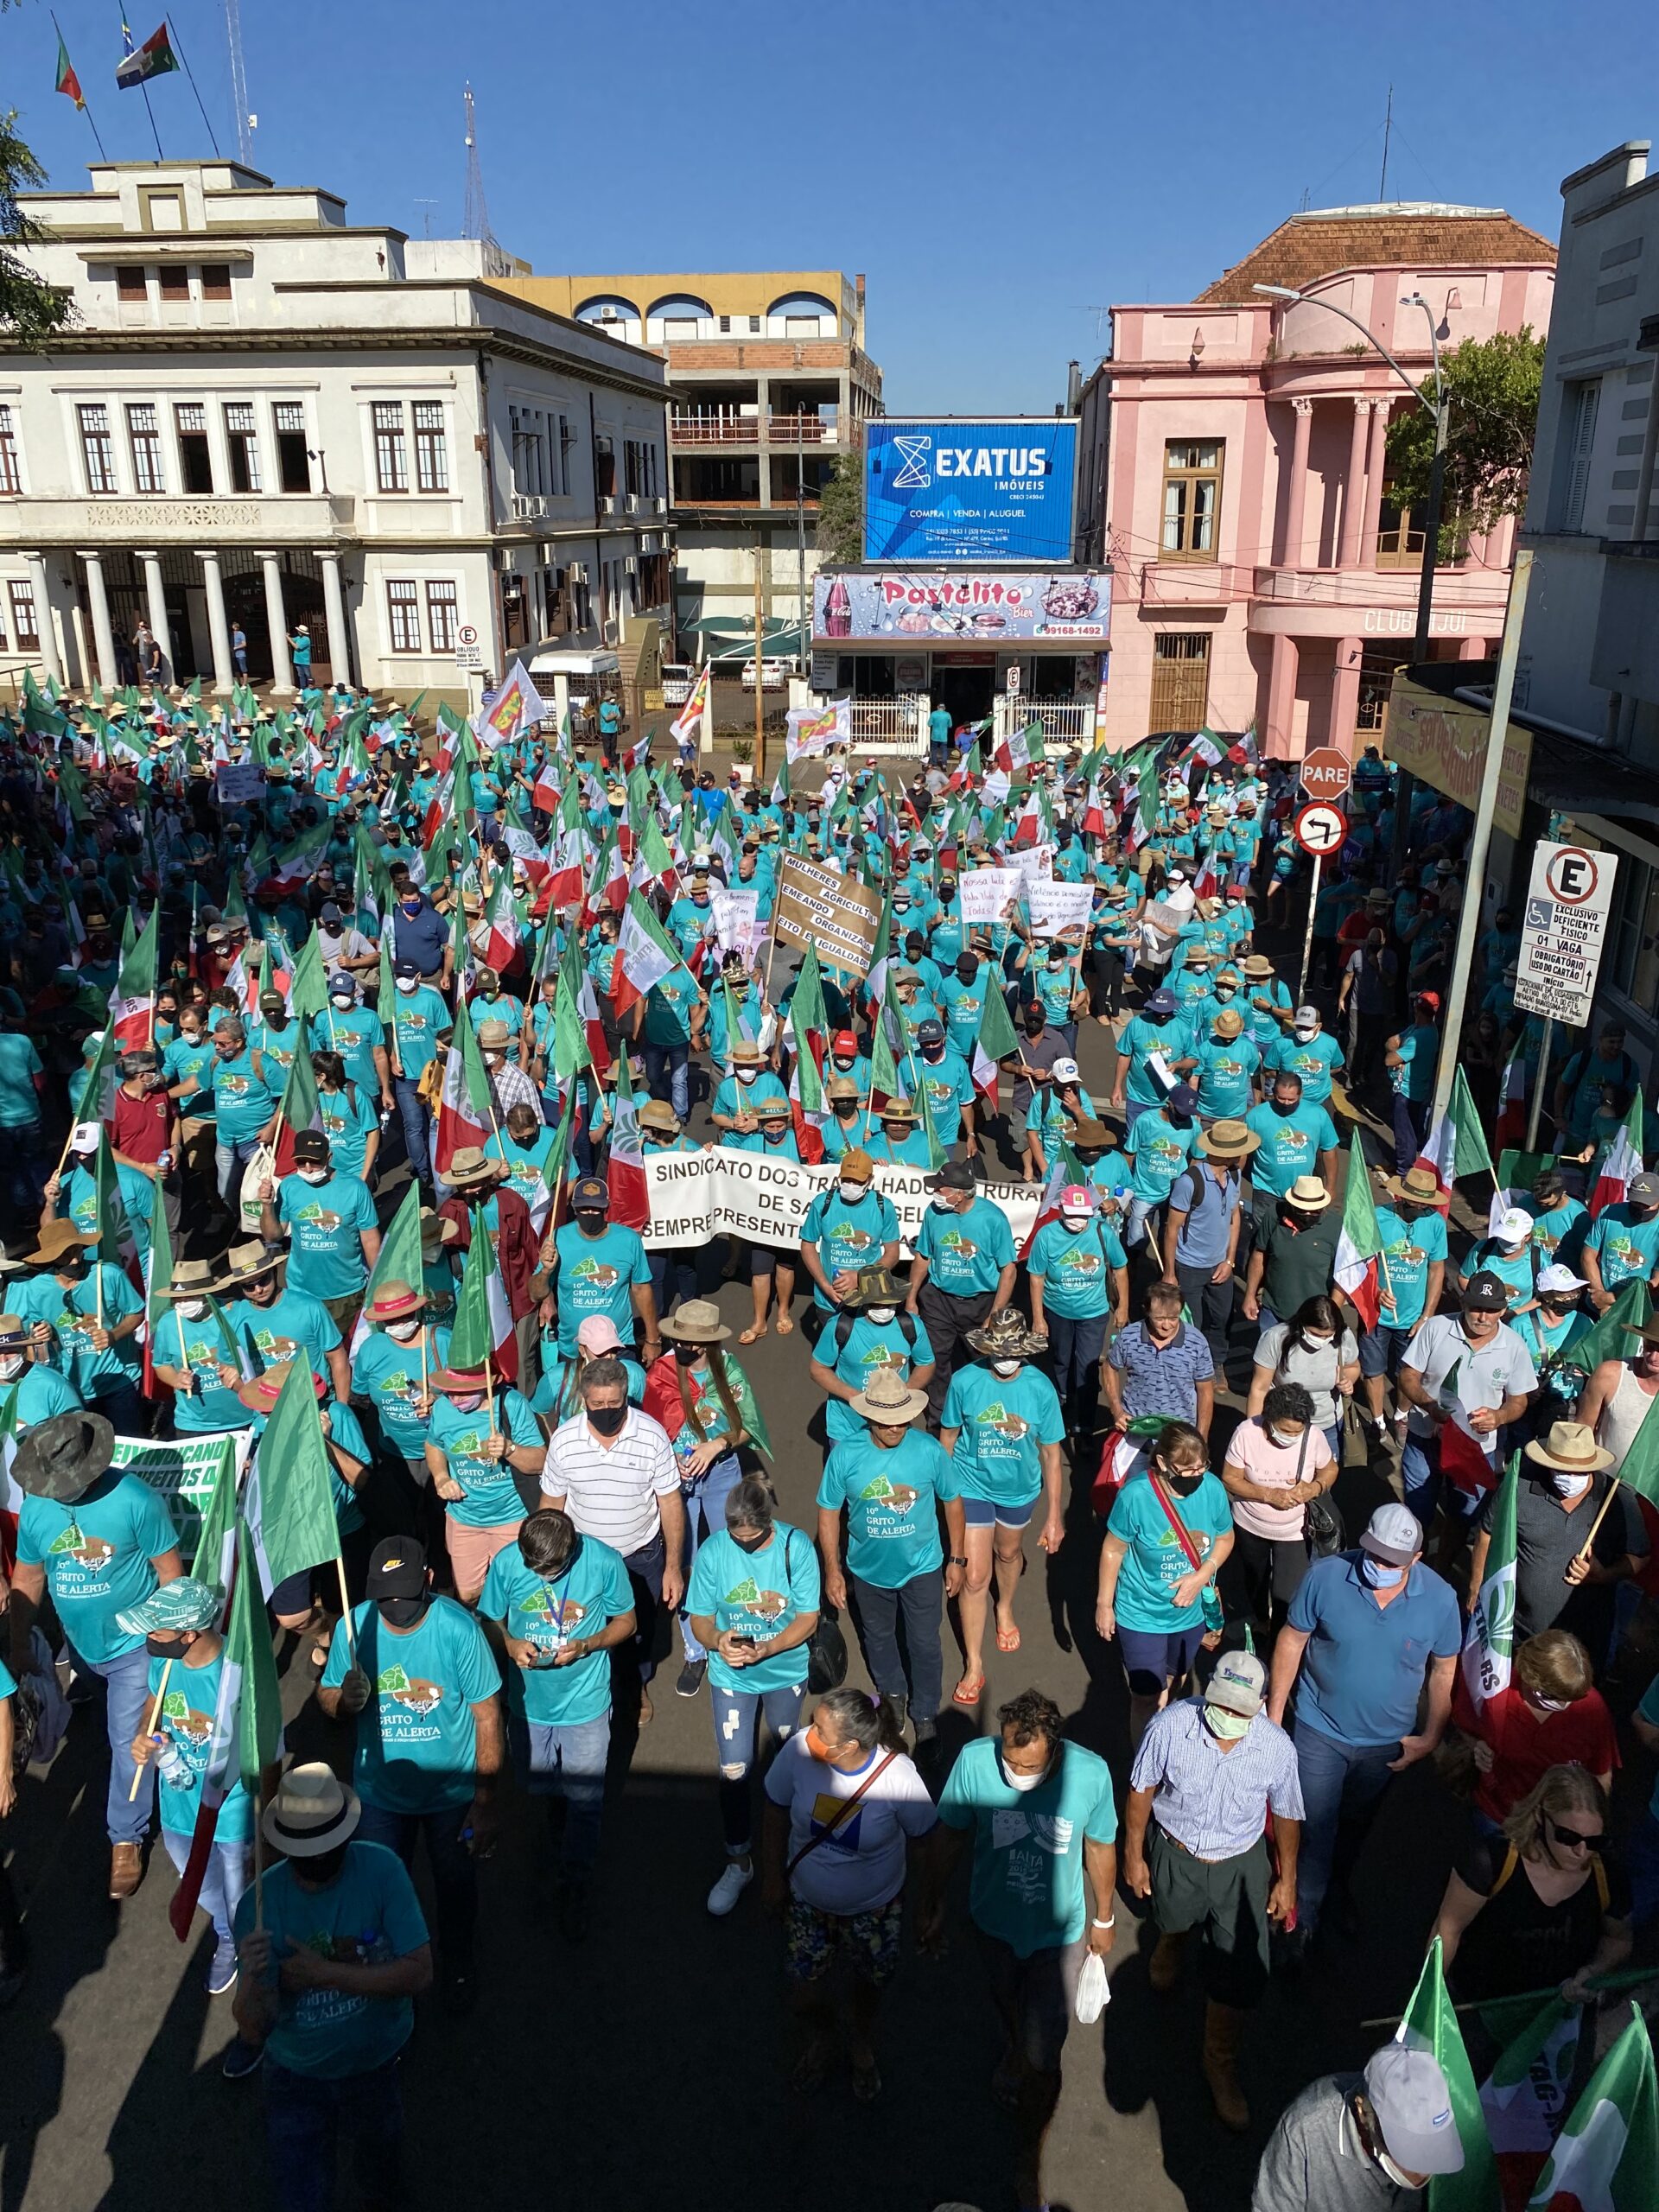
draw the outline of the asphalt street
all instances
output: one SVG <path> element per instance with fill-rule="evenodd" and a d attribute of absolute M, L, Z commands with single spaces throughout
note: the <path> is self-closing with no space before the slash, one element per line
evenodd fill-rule
<path fill-rule="evenodd" d="M 480 1869 L 480 2006 L 461 2026 L 425 2002 L 404 2066 L 415 2206 L 544 2193 L 553 2202 L 717 2212 L 760 2194 L 815 2212 L 918 2212 L 944 2204 L 1009 2212 L 1010 2126 L 987 2092 L 1001 2041 L 961 1908 L 944 1959 L 906 1955 L 878 2031 L 886 2093 L 872 2108 L 854 2102 L 843 2072 L 810 2098 L 791 2094 L 786 2078 L 798 2046 L 786 2009 L 779 1936 L 751 1889 L 729 1920 L 711 1921 L 702 1899 L 721 1862 L 709 1700 L 672 1694 L 673 1662 L 658 1686 L 656 1719 L 642 1732 L 617 1739 L 593 1934 L 573 1951 L 554 1929 L 542 1808 L 510 1799 L 500 1852 Z M 52 1772 L 27 1782 L 10 1837 L 36 1961 L 26 1993 L 0 2023 L 0 2212 L 175 2211 L 184 2199 L 257 2209 L 280 2200 L 268 2190 L 257 2082 L 225 2083 L 217 2061 L 231 2033 L 229 1999 L 207 1998 L 207 1923 L 182 1948 L 165 1920 L 173 1872 L 158 1847 L 138 1896 L 120 1908 L 105 1900 L 101 1710 L 81 1708 Z M 1364 1922 L 1291 1993 L 1274 1986 L 1247 2042 L 1242 2071 L 1256 2120 L 1248 2138 L 1229 2138 L 1216 2122 L 1196 2064 L 1203 1999 L 1193 1984 L 1157 1999 L 1146 1980 L 1152 1934 L 1120 1897 L 1109 2007 L 1098 2026 L 1072 2029 L 1048 2176 L 1053 2204 L 1240 2212 L 1272 2120 L 1307 2079 L 1362 2057 L 1382 2037 L 1361 2021 L 1398 2012 L 1411 1987 L 1461 1820 L 1429 1770 L 1417 1768 L 1390 1792 L 1358 1870 Z M 1098 1537 L 1087 1500 L 1093 1454 L 1079 1452 L 1065 1545 L 1046 1564 L 1032 1542 L 1018 1655 L 990 1653 L 983 1707 L 943 1722 L 949 1748 L 994 1724 L 998 1701 L 1033 1683 L 1060 1700 L 1071 1733 L 1127 1777 L 1127 1701 L 1118 1661 L 1091 1627 Z M 807 1376 L 808 1336 L 799 1328 L 742 1354 L 771 1428 L 784 1517 L 810 1530 L 822 1452 L 807 1429 L 820 1401 Z M 292 1674 L 287 1681 L 290 1749 L 348 1765 L 348 1745 Z M 1368 1468 L 1352 1446 L 1338 1497 L 1353 1529 L 1381 1494 L 1387 1463 Z M 1106 1031 L 1085 1023 L 1080 1053 L 1085 1083 L 1102 1096 L 1111 1051 Z M 720 1302 L 734 1329 L 747 1319 L 747 1285 L 727 1285 Z"/>

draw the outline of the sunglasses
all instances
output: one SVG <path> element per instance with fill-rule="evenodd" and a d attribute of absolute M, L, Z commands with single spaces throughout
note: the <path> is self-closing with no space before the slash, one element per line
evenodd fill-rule
<path fill-rule="evenodd" d="M 1563 1826 L 1552 1816 L 1547 1816 L 1551 1831 L 1557 1840 L 1570 1847 L 1577 1846 L 1590 1850 L 1603 1840 L 1603 1831 L 1599 1830 L 1587 1834 Z"/>

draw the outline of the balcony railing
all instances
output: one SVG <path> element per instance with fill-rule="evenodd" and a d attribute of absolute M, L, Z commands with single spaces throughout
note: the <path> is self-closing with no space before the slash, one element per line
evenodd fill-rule
<path fill-rule="evenodd" d="M 1093 743 L 1096 708 L 1094 701 L 1039 700 L 999 693 L 994 698 L 994 737 L 1000 741 L 1036 721 L 1041 725 L 1045 744 Z"/>
<path fill-rule="evenodd" d="M 815 414 L 790 414 L 772 413 L 768 416 L 768 438 L 772 442 L 799 446 L 835 444 L 838 442 L 838 423 Z"/>
<path fill-rule="evenodd" d="M 886 700 L 852 700 L 851 704 L 852 746 L 859 751 L 918 756 L 926 751 L 928 699 L 914 694 Z"/>
<path fill-rule="evenodd" d="M 760 442 L 761 434 L 759 415 L 734 416 L 676 415 L 671 416 L 671 441 L 678 445 L 715 445 L 753 444 Z"/>

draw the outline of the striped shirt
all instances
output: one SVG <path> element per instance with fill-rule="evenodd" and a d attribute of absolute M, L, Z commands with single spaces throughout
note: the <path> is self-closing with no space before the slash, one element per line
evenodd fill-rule
<path fill-rule="evenodd" d="M 1242 1856 L 1262 1837 L 1267 1808 L 1279 1818 L 1300 1821 L 1305 1818 L 1297 1760 L 1291 1737 L 1259 1711 L 1244 1736 L 1230 1749 L 1224 1749 L 1203 1722 L 1201 1698 L 1193 1697 L 1172 1704 L 1153 1717 L 1133 1764 L 1131 1789 L 1154 1790 L 1153 1816 L 1166 1834 L 1196 1857 L 1213 1861 Z"/>
<path fill-rule="evenodd" d="M 540 1123 L 543 1119 L 541 1096 L 532 1078 L 514 1062 L 509 1060 L 487 1071 L 502 1124 L 512 1108 L 522 1104 L 531 1109 Z"/>
<path fill-rule="evenodd" d="M 660 1497 L 679 1492 L 680 1478 L 670 1439 L 658 1421 L 631 1407 L 623 1428 L 609 1443 L 593 1433 L 584 1411 L 561 1423 L 549 1445 L 540 1485 L 543 1497 L 562 1499 L 578 1531 L 610 1545 L 626 1558 L 646 1548 L 660 1533 Z"/>

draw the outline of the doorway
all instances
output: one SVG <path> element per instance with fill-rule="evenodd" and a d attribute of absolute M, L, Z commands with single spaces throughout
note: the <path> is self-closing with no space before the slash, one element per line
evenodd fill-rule
<path fill-rule="evenodd" d="M 995 667 L 940 667 L 935 664 L 933 687 L 936 698 L 950 714 L 953 728 L 985 719 L 991 714 L 995 683 Z"/>

